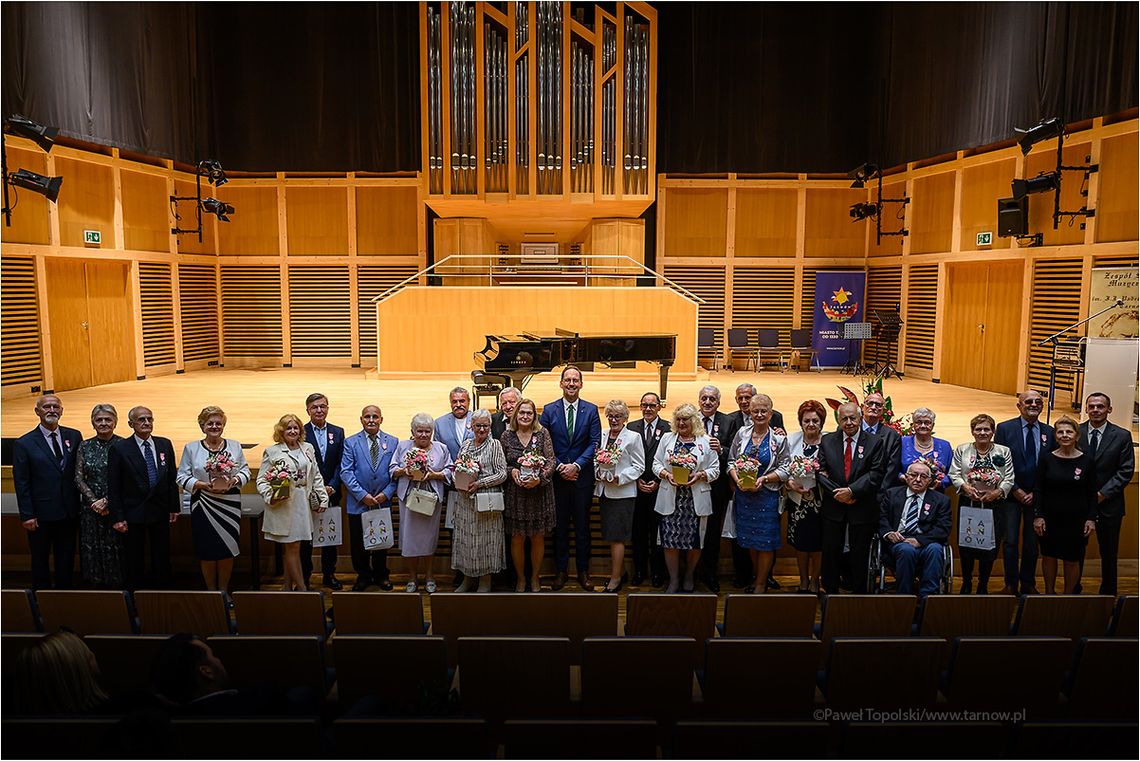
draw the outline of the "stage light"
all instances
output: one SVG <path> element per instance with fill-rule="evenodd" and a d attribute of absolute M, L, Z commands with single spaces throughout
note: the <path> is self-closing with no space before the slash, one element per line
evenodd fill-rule
<path fill-rule="evenodd" d="M 1060 185 L 1060 176 L 1058 172 L 1042 173 L 1035 177 L 1027 179 L 1014 179 L 1011 183 L 1012 196 L 1016 199 L 1020 199 L 1032 194 L 1047 192 L 1057 190 Z"/>
<path fill-rule="evenodd" d="M 874 179 L 879 173 L 878 167 L 874 164 L 868 162 L 852 170 L 848 174 L 848 178 L 853 179 L 852 188 L 863 188 L 868 180 Z"/>
<path fill-rule="evenodd" d="M 24 169 L 20 169 L 8 175 L 8 180 L 12 185 L 33 191 L 44 196 L 51 202 L 56 202 L 62 183 L 62 177 L 48 177 Z"/>
<path fill-rule="evenodd" d="M 1026 130 L 1015 128 L 1015 132 L 1022 135 L 1018 140 L 1023 154 L 1028 154 L 1034 144 L 1062 135 L 1064 131 L 1064 126 L 1058 116 L 1043 120 L 1035 126 Z"/>
<path fill-rule="evenodd" d="M 24 116 L 17 114 L 12 114 L 5 122 L 5 130 L 9 132 L 33 141 L 45 152 L 50 152 L 54 144 L 54 139 L 58 132 L 58 128 L 41 125 Z"/>
<path fill-rule="evenodd" d="M 876 216 L 879 207 L 873 203 L 856 203 L 851 206 L 849 213 L 853 221 L 859 221 Z"/>
<path fill-rule="evenodd" d="M 211 183 L 216 186 L 220 186 L 226 184 L 228 180 L 220 162 L 213 159 L 207 159 L 200 162 L 198 166 L 198 172 L 200 176 L 204 177 Z"/>
<path fill-rule="evenodd" d="M 208 213 L 215 215 L 219 221 L 226 222 L 230 221 L 227 215 L 235 213 L 234 207 L 219 200 L 214 198 L 206 198 L 201 201 L 201 208 Z"/>

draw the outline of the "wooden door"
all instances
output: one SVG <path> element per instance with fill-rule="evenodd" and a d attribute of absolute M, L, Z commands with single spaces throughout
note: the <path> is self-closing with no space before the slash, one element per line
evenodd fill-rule
<path fill-rule="evenodd" d="M 1018 377 L 1017 373 L 1022 310 L 1026 306 L 1021 298 L 1023 282 L 1024 265 L 1021 261 L 1008 260 L 994 262 L 987 265 L 987 297 L 981 384 L 980 388 L 1000 393 L 1012 394 L 1017 392 Z"/>
<path fill-rule="evenodd" d="M 98 385 L 135 379 L 134 356 L 134 332 L 131 305 L 129 264 L 110 261 L 87 261 L 86 266 L 87 309 L 89 314 L 92 385 Z"/>
<path fill-rule="evenodd" d="M 941 382 L 1002 393 L 1016 392 L 1018 345 L 1022 305 L 1021 295 L 1023 264 L 1017 261 L 953 263 L 948 268 L 947 304 L 943 332 Z"/>
<path fill-rule="evenodd" d="M 87 309 L 87 295 L 85 266 L 83 261 L 48 257 L 45 262 L 50 328 L 50 346 L 53 362 L 54 390 L 60 391 L 92 386 L 92 370 L 90 358 L 89 319 Z"/>

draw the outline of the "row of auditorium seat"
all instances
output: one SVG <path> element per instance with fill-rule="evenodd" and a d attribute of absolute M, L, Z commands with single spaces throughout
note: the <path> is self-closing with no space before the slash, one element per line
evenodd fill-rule
<path fill-rule="evenodd" d="M 843 595 L 824 598 L 820 624 L 816 625 L 816 598 L 806 595 L 728 595 L 722 621 L 718 621 L 716 595 L 633 594 L 626 598 L 626 625 L 620 627 L 618 596 L 591 594 L 438 594 L 431 596 L 431 625 L 426 624 L 421 596 L 379 593 L 334 592 L 330 622 L 321 592 L 233 592 L 233 619 L 221 592 L 191 591 L 51 591 L 3 590 L 2 631 L 16 633 L 51 631 L 63 626 L 79 634 L 170 634 L 186 631 L 205 636 L 236 633 L 254 635 L 420 635 L 430 632 L 450 639 L 449 661 L 455 663 L 454 639 L 464 636 L 509 635 L 568 636 L 576 645 L 585 637 L 619 634 L 688 636 L 701 643 L 707 636 L 816 636 L 825 642 L 836 636 L 898 636 L 910 634 L 951 638 L 959 636 L 1048 635 L 1075 639 L 1086 636 L 1137 636 L 1139 598 L 1099 596 L 929 596 L 920 606 L 916 597 L 907 595 Z"/>
<path fill-rule="evenodd" d="M 565 637 L 462 637 L 457 641 L 457 669 L 448 664 L 448 643 L 440 636 L 336 636 L 326 645 L 320 636 L 215 635 L 206 640 L 225 665 L 234 688 L 254 688 L 271 682 L 283 688 L 305 687 L 343 712 L 369 696 L 372 713 L 384 714 L 448 714 L 456 691 L 463 712 L 494 720 L 559 716 L 648 717 L 667 722 L 688 717 L 809 719 L 823 706 L 834 711 L 925 709 L 1021 712 L 1020 721 L 1064 717 L 1088 719 L 1136 719 L 1137 709 L 1136 673 L 1140 666 L 1136 638 L 966 637 L 949 641 L 940 637 L 834 638 L 828 646 L 812 638 L 709 638 L 699 643 L 687 637 L 586 637 L 578 647 Z M 149 635 L 88 635 L 85 639 L 99 663 L 104 685 L 112 695 L 147 688 L 151 663 L 165 638 Z M 5 692 L 12 690 L 12 666 L 21 650 L 42 635 L 4 634 L 2 639 Z M 690 662 L 694 647 L 703 651 L 699 665 Z"/>
<path fill-rule="evenodd" d="M 152 746 L 154 758 L 209 758 L 222 754 L 234 757 L 386 759 L 393 758 L 558 758 L 562 759 L 751 758 L 881 758 L 903 748 L 921 748 L 923 757 L 952 758 L 1134 758 L 1137 750 L 1136 723 L 1027 723 L 1013 725 L 996 722 L 737 722 L 685 721 L 663 731 L 652 721 L 518 720 L 494 727 L 479 719 L 378 719 L 341 719 L 332 723 L 329 734 L 317 719 L 176 719 L 171 723 L 167 748 Z M 117 719 L 24 719 L 3 721 L 3 756 L 8 757 L 48 757 L 71 758 L 114 757 L 123 750 L 124 741 L 116 742 Z"/>

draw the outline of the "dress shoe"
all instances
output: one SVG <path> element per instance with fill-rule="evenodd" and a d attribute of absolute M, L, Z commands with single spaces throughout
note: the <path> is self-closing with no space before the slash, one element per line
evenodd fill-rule
<path fill-rule="evenodd" d="M 368 581 L 361 580 L 357 580 L 354 584 L 351 591 L 357 592 L 361 592 L 366 591 L 369 585 Z"/>
<path fill-rule="evenodd" d="M 1017 592 L 1012 588 L 1007 585 L 1000 590 L 999 595 L 1012 595 L 1016 596 Z"/>
<path fill-rule="evenodd" d="M 335 591 L 339 591 L 343 588 L 343 584 L 334 576 L 325 576 L 323 582 L 325 586 Z"/>
<path fill-rule="evenodd" d="M 718 595 L 720 591 L 720 585 L 718 580 L 715 576 L 709 575 L 704 578 L 702 582 L 709 590 L 711 592 Z"/>
<path fill-rule="evenodd" d="M 457 571 L 454 576 L 452 586 L 457 587 L 461 585 L 464 581 L 464 573 Z"/>
<path fill-rule="evenodd" d="M 743 589 L 749 585 L 752 581 L 739 576 L 735 576 L 732 583 L 733 588 L 739 590 Z"/>
<path fill-rule="evenodd" d="M 972 581 L 967 580 L 963 582 L 959 591 L 959 594 L 963 595 L 967 595 L 972 593 Z"/>
<path fill-rule="evenodd" d="M 642 586 L 644 579 L 643 575 L 639 572 L 635 572 L 632 577 L 630 582 L 632 586 Z"/>
<path fill-rule="evenodd" d="M 667 580 L 666 576 L 660 575 L 653 575 L 651 579 L 651 584 L 653 588 L 659 588 L 665 585 Z"/>
<path fill-rule="evenodd" d="M 557 592 L 564 588 L 568 580 L 568 575 L 566 571 L 558 571 L 551 586 L 552 590 Z"/>
<path fill-rule="evenodd" d="M 592 590 L 593 586 L 588 572 L 584 570 L 578 572 L 577 578 L 578 582 L 583 589 Z"/>
<path fill-rule="evenodd" d="M 781 584 L 775 578 L 775 577 L 769 574 L 766 580 L 766 588 L 769 590 L 778 590 L 781 588 Z"/>
<path fill-rule="evenodd" d="M 1039 595 L 1040 593 L 1038 589 L 1034 586 L 1025 589 L 1023 588 L 1021 593 L 1024 595 Z"/>
<path fill-rule="evenodd" d="M 379 584 L 380 588 L 385 591 L 391 591 L 393 588 L 393 583 L 388 579 L 383 579 Z"/>

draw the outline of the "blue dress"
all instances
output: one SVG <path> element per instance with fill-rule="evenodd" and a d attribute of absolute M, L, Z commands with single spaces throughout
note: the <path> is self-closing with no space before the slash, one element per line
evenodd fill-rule
<path fill-rule="evenodd" d="M 905 475 L 906 471 L 910 464 L 919 459 L 925 459 L 930 464 L 934 466 L 939 475 L 938 480 L 933 486 L 937 491 L 942 492 L 950 485 L 949 471 L 953 458 L 953 450 L 948 441 L 932 436 L 934 448 L 930 451 L 925 453 L 918 453 L 914 444 L 916 438 L 912 435 L 902 437 L 901 452 L 901 471 L 899 475 Z M 896 479 L 891 485 L 883 483 L 883 489 L 904 483 Z"/>
<path fill-rule="evenodd" d="M 779 503 L 780 493 L 762 486 L 757 492 L 736 491 L 734 499 L 736 542 L 745 549 L 773 552 L 781 548 Z M 761 475 L 767 470 L 772 458 L 770 443 L 771 435 L 767 434 L 758 446 L 749 440 L 743 452 L 759 462 Z"/>

